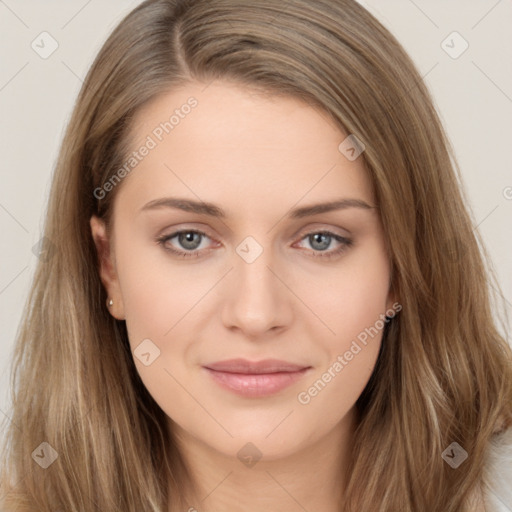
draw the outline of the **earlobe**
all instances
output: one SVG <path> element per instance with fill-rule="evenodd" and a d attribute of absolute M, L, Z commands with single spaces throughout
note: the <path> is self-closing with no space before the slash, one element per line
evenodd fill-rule
<path fill-rule="evenodd" d="M 109 300 L 112 300 L 112 306 L 108 309 L 112 316 L 119 320 L 124 320 L 124 309 L 119 284 L 118 278 L 114 262 L 113 254 L 106 228 L 105 222 L 94 214 L 90 219 L 91 234 L 95 245 L 98 258 L 99 274 L 102 283 L 105 288 Z"/>

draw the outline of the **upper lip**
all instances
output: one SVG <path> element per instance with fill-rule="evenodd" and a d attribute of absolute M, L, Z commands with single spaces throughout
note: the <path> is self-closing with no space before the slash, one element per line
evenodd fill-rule
<path fill-rule="evenodd" d="M 221 371 L 231 373 L 254 374 L 259 374 L 283 372 L 294 372 L 302 370 L 310 367 L 302 365 L 290 363 L 282 360 L 272 359 L 268 359 L 257 361 L 250 361 L 245 359 L 237 358 L 238 359 L 233 359 L 216 362 L 205 365 L 206 368 L 217 371 Z"/>

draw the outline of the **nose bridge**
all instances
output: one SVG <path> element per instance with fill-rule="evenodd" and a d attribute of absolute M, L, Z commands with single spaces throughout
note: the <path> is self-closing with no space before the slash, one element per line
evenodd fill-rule
<path fill-rule="evenodd" d="M 242 295 L 247 292 L 250 296 L 240 298 L 258 302 L 264 300 L 264 304 L 269 304 L 279 291 L 277 289 L 279 284 L 269 268 L 273 268 L 275 262 L 272 249 L 267 239 L 261 243 L 252 236 L 248 236 L 236 247 L 235 272 L 239 290 Z M 259 236 L 260 240 L 264 237 Z"/>
<path fill-rule="evenodd" d="M 285 324 L 290 320 L 291 309 L 288 304 L 290 297 L 287 297 L 286 288 L 276 276 L 274 267 L 278 267 L 268 237 L 260 243 L 254 236 L 247 236 L 235 249 L 232 277 L 233 281 L 233 288 L 229 299 L 224 306 L 223 318 L 226 326 L 236 326 L 250 334 L 255 335 Z"/>

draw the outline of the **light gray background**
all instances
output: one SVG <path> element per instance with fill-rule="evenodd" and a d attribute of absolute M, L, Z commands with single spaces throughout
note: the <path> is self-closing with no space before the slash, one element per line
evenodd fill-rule
<path fill-rule="evenodd" d="M 62 136 L 83 78 L 106 37 L 125 14 L 141 1 L 101 0 L 0 0 L 0 227 L 1 231 L 0 246 L 0 415 L 9 415 L 8 368 L 16 332 L 36 264 L 32 248 L 39 240 L 50 181 Z M 360 0 L 362 4 L 393 32 L 413 58 L 431 91 L 457 155 L 477 228 L 481 233 L 492 258 L 509 310 L 512 306 L 512 41 L 512 0 L 494 0 Z M 44 31 L 49 32 L 59 45 L 52 55 L 43 60 L 30 45 Z M 446 39 L 455 30 L 470 46 L 457 59 L 449 56 L 440 44 L 453 53 L 461 49 L 462 40 L 457 36 Z"/>

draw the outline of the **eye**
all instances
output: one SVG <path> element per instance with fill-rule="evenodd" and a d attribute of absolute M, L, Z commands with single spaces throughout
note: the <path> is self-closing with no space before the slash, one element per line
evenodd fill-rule
<path fill-rule="evenodd" d="M 202 250 L 209 250 L 200 247 L 204 238 L 212 239 L 205 233 L 198 230 L 182 230 L 167 235 L 163 235 L 157 238 L 157 243 L 162 246 L 165 250 L 181 258 L 200 257 Z M 315 231 L 302 236 L 301 241 L 306 240 L 311 244 L 313 257 L 332 258 L 339 255 L 352 245 L 353 241 L 347 238 L 328 231 Z M 340 246 L 333 250 L 327 250 L 331 245 L 334 240 Z M 182 249 L 178 248 L 172 244 L 168 244 L 175 238 L 176 242 Z"/>
<path fill-rule="evenodd" d="M 353 241 L 347 238 L 328 231 L 314 231 L 305 235 L 301 240 L 307 240 L 310 245 L 313 248 L 312 257 L 332 258 L 337 256 L 353 245 Z M 333 241 L 337 242 L 339 245 L 335 250 L 327 250 L 331 245 Z"/>
<path fill-rule="evenodd" d="M 181 230 L 168 235 L 164 235 L 157 238 L 157 241 L 165 250 L 177 255 L 179 257 L 185 258 L 190 257 L 196 257 L 200 256 L 200 252 L 198 252 L 203 237 L 210 238 L 206 233 L 196 230 Z M 175 247 L 167 245 L 167 243 L 176 238 L 178 244 L 186 250 L 181 250 Z"/>

